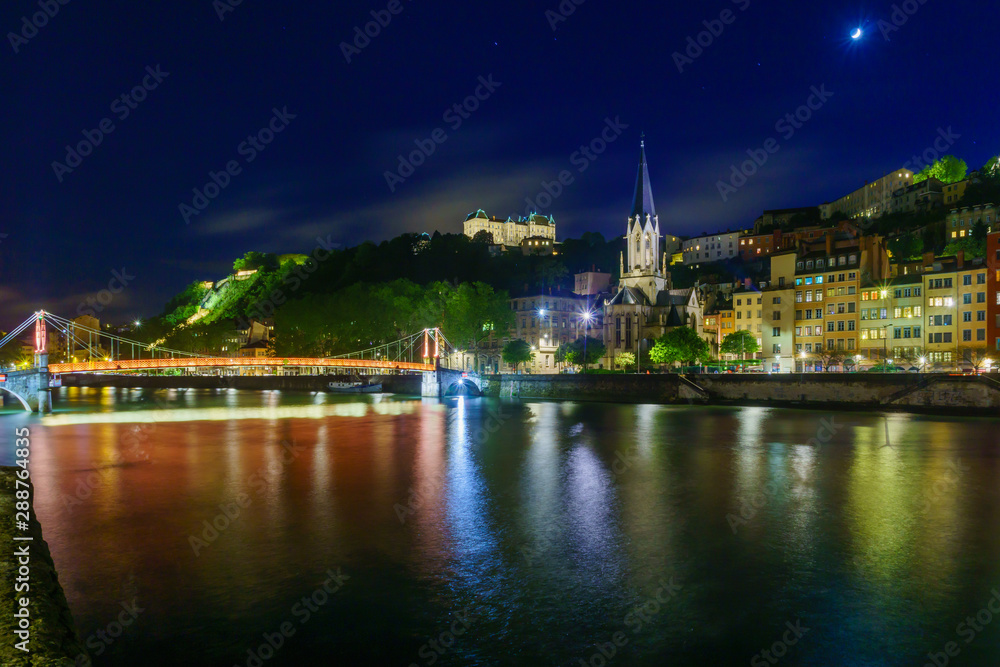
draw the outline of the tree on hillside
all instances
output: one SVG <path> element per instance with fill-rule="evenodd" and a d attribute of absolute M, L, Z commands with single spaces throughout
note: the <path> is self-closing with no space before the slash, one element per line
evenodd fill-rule
<path fill-rule="evenodd" d="M 710 349 L 708 343 L 701 338 L 694 329 L 687 327 L 677 327 L 661 337 L 650 351 L 650 357 L 653 362 L 659 364 L 666 364 L 702 361 L 707 361 L 710 356 Z"/>
<path fill-rule="evenodd" d="M 1000 172 L 1000 156 L 995 156 L 986 162 L 983 167 L 981 171 L 982 174 L 994 175 Z"/>
<path fill-rule="evenodd" d="M 531 362 L 535 356 L 529 344 L 525 341 L 520 339 L 516 339 L 506 344 L 502 350 L 502 358 L 505 363 L 514 367 L 517 372 L 519 364 L 524 363 Z"/>
<path fill-rule="evenodd" d="M 923 251 L 924 247 L 922 238 L 913 234 L 905 234 L 887 242 L 888 249 L 895 260 L 904 260 L 919 257 Z"/>
<path fill-rule="evenodd" d="M 481 230 L 472 237 L 472 243 L 480 244 L 493 245 L 494 243 L 494 237 L 492 232 L 485 230 Z"/>
<path fill-rule="evenodd" d="M 236 260 L 233 265 L 234 271 L 251 270 L 273 271 L 277 269 L 279 265 L 277 254 L 271 253 L 266 253 L 251 251 L 246 253 L 242 258 Z"/>
<path fill-rule="evenodd" d="M 748 354 L 752 358 L 761 349 L 755 336 L 749 330 L 739 330 L 725 336 L 720 346 L 720 353 L 738 356 L 741 359 L 746 359 Z"/>
<path fill-rule="evenodd" d="M 952 155 L 945 155 L 933 164 L 926 167 L 918 173 L 914 175 L 913 182 L 915 184 L 919 183 L 931 177 L 935 178 L 946 184 L 958 182 L 965 179 L 968 169 L 966 162 Z"/>

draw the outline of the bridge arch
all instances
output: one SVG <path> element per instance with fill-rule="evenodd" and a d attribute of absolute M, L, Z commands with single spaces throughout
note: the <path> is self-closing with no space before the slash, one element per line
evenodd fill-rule
<path fill-rule="evenodd" d="M 447 397 L 469 396 L 478 397 L 483 396 L 481 386 L 477 381 L 470 378 L 459 378 L 453 380 L 448 384 L 443 386 L 442 396 Z"/>
<path fill-rule="evenodd" d="M 16 392 L 9 389 L 1 385 L 0 386 L 0 391 L 12 396 L 18 399 L 18 400 L 27 412 L 33 412 L 32 408 L 26 399 Z"/>

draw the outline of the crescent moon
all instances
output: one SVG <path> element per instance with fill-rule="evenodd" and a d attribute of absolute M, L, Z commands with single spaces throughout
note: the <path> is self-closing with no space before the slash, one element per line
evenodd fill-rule
<path fill-rule="evenodd" d="M 855 40 L 860 38 L 862 34 L 862 30 L 858 27 L 851 35 L 852 39 L 856 39 Z"/>

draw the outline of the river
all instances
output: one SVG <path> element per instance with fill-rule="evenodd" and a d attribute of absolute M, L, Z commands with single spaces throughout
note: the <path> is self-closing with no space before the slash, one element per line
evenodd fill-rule
<path fill-rule="evenodd" d="M 56 414 L 41 418 L 5 411 L 0 427 L 30 426 L 35 506 L 76 622 L 98 665 L 593 665 L 924 665 L 934 656 L 955 665 L 1000 665 L 1000 564 L 1000 440 L 996 420 L 846 412 L 473 399 L 438 400 L 305 393 L 62 388 L 55 399 Z M 0 463 L 11 466 L 14 450 L 6 446 Z"/>

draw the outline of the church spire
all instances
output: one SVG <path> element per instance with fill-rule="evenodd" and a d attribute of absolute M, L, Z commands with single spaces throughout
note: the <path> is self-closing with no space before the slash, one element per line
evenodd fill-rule
<path fill-rule="evenodd" d="M 634 218 L 638 217 L 644 223 L 647 215 L 654 219 L 656 216 L 653 200 L 644 146 L 644 133 L 641 140 L 640 153 L 640 160 L 632 212 L 630 217 Z"/>

